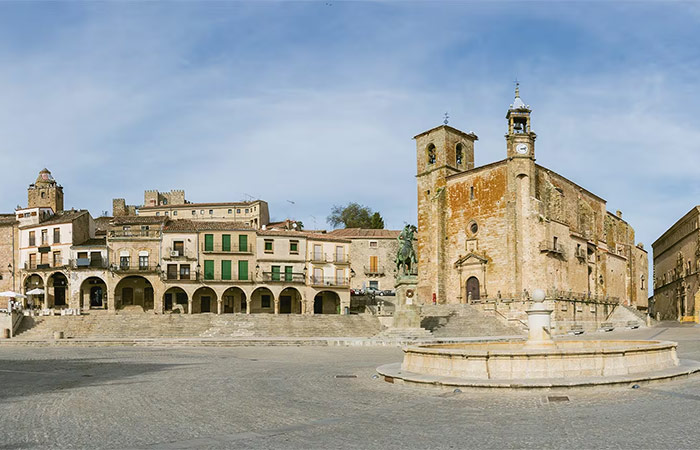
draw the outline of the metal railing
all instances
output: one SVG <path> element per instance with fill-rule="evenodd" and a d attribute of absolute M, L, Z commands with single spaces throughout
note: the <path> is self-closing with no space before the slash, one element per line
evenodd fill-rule
<path fill-rule="evenodd" d="M 34 263 L 24 262 L 24 270 L 44 270 L 49 269 L 64 268 L 68 266 L 62 262 L 58 264 L 48 263 Z"/>
<path fill-rule="evenodd" d="M 310 259 L 312 263 L 322 263 L 331 262 L 331 260 L 327 254 L 315 252 L 311 254 Z"/>
<path fill-rule="evenodd" d="M 263 272 L 262 281 L 265 282 L 271 282 L 294 283 L 305 283 L 305 275 L 302 273 L 295 273 L 273 272 Z"/>
<path fill-rule="evenodd" d="M 238 273 L 233 273 L 232 271 L 230 279 L 226 279 L 222 278 L 221 274 L 215 274 L 210 277 L 207 277 L 206 274 L 200 274 L 200 281 L 206 282 L 209 281 L 218 282 L 241 283 L 250 283 L 254 282 L 254 276 L 253 272 L 250 272 L 247 279 L 240 279 Z"/>
<path fill-rule="evenodd" d="M 88 269 L 105 269 L 109 268 L 109 262 L 104 259 L 80 258 L 76 259 L 71 259 L 69 265 L 73 270 Z"/>
<path fill-rule="evenodd" d="M 563 247 L 559 244 L 555 244 L 554 242 L 541 242 L 539 246 L 540 251 L 543 252 L 548 252 L 561 255 L 564 256 L 564 251 Z"/>
<path fill-rule="evenodd" d="M 109 237 L 114 238 L 159 238 L 161 235 L 161 230 L 111 230 L 109 233 Z"/>
<path fill-rule="evenodd" d="M 155 272 L 160 268 L 155 264 L 151 263 L 145 264 L 141 264 L 137 262 L 133 263 L 125 264 L 121 263 L 112 265 L 111 269 L 116 272 Z"/>
<path fill-rule="evenodd" d="M 340 277 L 310 276 L 310 284 L 314 286 L 322 286 L 345 287 L 349 287 L 349 279 L 345 277 Z"/>
<path fill-rule="evenodd" d="M 245 246 L 241 247 L 240 245 L 232 243 L 228 249 L 224 249 L 223 246 L 218 247 L 214 247 L 207 249 L 205 245 L 200 246 L 203 253 L 253 253 L 253 244 L 249 244 Z"/>
<path fill-rule="evenodd" d="M 383 266 L 382 267 L 376 266 L 375 267 L 369 266 L 364 266 L 364 271 L 365 275 L 383 275 L 385 274 L 385 270 Z"/>

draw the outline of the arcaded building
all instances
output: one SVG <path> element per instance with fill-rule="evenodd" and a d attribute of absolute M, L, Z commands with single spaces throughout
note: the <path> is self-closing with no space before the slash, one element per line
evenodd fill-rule
<path fill-rule="evenodd" d="M 622 212 L 609 213 L 603 198 L 535 162 L 535 134 L 531 126 L 531 109 L 522 101 L 516 88 L 515 100 L 508 110 L 505 159 L 479 167 L 474 167 L 475 136 L 444 124 L 415 136 L 417 152 L 418 230 L 418 300 L 423 303 L 464 303 L 489 299 L 526 299 L 535 288 L 546 289 L 549 299 L 566 298 L 627 304 L 643 309 L 647 307 L 647 253 L 641 244 L 635 244 L 634 230 L 622 217 Z"/>

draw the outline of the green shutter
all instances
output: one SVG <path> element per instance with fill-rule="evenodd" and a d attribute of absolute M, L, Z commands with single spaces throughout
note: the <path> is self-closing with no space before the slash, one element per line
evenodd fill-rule
<path fill-rule="evenodd" d="M 204 279 L 207 280 L 213 280 L 214 278 L 214 261 L 212 260 L 205 260 L 204 263 Z"/>
<path fill-rule="evenodd" d="M 289 282 L 293 281 L 293 266 L 285 266 L 285 281 Z"/>
<path fill-rule="evenodd" d="M 214 238 L 213 234 L 205 234 L 205 251 L 213 251 L 214 249 Z"/>
<path fill-rule="evenodd" d="M 272 281 L 280 281 L 280 266 L 272 266 Z"/>
<path fill-rule="evenodd" d="M 242 252 L 247 252 L 248 250 L 248 242 L 247 240 L 248 236 L 243 234 L 239 236 L 239 251 Z"/>
<path fill-rule="evenodd" d="M 222 260 L 221 263 L 221 274 L 222 280 L 231 280 L 231 261 L 229 260 Z"/>
<path fill-rule="evenodd" d="M 238 280 L 248 280 L 248 261 L 241 260 L 239 261 L 238 262 Z"/>
<path fill-rule="evenodd" d="M 222 235 L 222 251 L 231 251 L 231 236 L 227 234 L 223 234 L 225 235 Z"/>

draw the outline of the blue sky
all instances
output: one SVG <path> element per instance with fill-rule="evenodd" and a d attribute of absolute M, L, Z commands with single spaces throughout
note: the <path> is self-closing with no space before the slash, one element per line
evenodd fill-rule
<path fill-rule="evenodd" d="M 700 47 L 697 43 L 700 7 L 692 2 L 329 2 L 313 2 L 142 2 L 0 3 L 0 154 L 2 158 L 0 212 L 26 204 L 26 188 L 44 166 L 64 185 L 67 207 L 89 208 L 95 217 L 110 209 L 112 197 L 125 197 L 129 203 L 142 203 L 144 189 L 185 189 L 190 202 L 242 200 L 249 195 L 268 200 L 273 218 L 295 217 L 310 227 L 323 227 L 332 205 L 356 201 L 381 212 L 392 229 L 416 221 L 415 154 L 412 136 L 440 124 L 446 110 L 452 126 L 477 133 L 476 164 L 485 164 L 505 157 L 505 112 L 512 101 L 513 79 L 520 79 L 522 98 L 532 106 L 539 163 L 560 173 L 608 200 L 608 210 L 621 209 L 647 247 L 667 228 L 699 201 L 700 133 L 696 109 L 700 98 Z"/>

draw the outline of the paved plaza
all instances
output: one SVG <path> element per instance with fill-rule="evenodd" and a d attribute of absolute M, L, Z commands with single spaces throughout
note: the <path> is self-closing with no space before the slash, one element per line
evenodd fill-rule
<path fill-rule="evenodd" d="M 468 391 L 460 393 L 394 385 L 373 377 L 376 366 L 402 360 L 401 349 L 390 347 L 321 347 L 153 348 L 121 347 L 100 348 L 40 347 L 35 348 L 0 346 L 0 415 L 3 426 L 0 448 L 299 448 L 402 448 L 700 448 L 700 414 L 690 413 L 700 409 L 700 377 L 641 386 L 556 392 Z M 655 338 L 679 341 L 679 357 L 700 360 L 700 328 L 691 325 L 589 335 L 585 338 Z M 565 395 L 567 399 L 548 397 Z"/>

